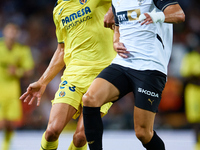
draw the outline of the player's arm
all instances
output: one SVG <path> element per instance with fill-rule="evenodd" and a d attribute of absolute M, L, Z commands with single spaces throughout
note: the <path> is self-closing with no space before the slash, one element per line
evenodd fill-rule
<path fill-rule="evenodd" d="M 64 61 L 63 57 L 64 59 L 64 43 L 60 44 L 58 44 L 57 49 L 54 54 L 51 60 L 49 65 L 41 77 L 38 81 L 39 82 L 45 85 L 47 85 L 61 70 L 65 65 Z"/>
<path fill-rule="evenodd" d="M 112 11 L 112 7 L 111 6 L 105 15 L 104 18 L 104 27 L 109 28 L 113 30 L 114 28 L 115 21 L 114 20 L 114 15 Z"/>
<path fill-rule="evenodd" d="M 125 54 L 129 54 L 129 53 L 126 48 L 122 42 L 120 42 L 119 37 L 120 37 L 119 26 L 118 18 L 117 18 L 114 6 L 112 6 L 112 10 L 114 15 L 115 25 L 114 31 L 113 44 L 114 49 L 118 54 L 120 56 L 124 58 L 125 58 L 129 57 Z"/>
<path fill-rule="evenodd" d="M 65 48 L 63 37 L 63 33 L 61 28 L 60 27 L 59 22 L 55 16 L 54 14 L 53 17 L 56 28 L 56 35 L 58 43 L 59 43 L 55 52 L 49 64 L 49 65 L 43 74 L 38 81 L 33 83 L 29 85 L 26 92 L 19 98 L 26 103 L 27 101 L 30 106 L 36 98 L 37 100 L 37 106 L 39 106 L 41 99 L 42 96 L 48 84 L 61 70 L 65 65 L 64 60 L 64 46 Z"/>
<path fill-rule="evenodd" d="M 129 56 L 125 55 L 129 53 L 123 43 L 119 41 L 120 34 L 119 31 L 119 26 L 115 26 L 114 32 L 113 43 L 114 50 L 118 53 L 118 55 L 124 58 L 127 58 Z"/>
<path fill-rule="evenodd" d="M 179 4 L 174 4 L 176 5 L 169 5 L 169 6 L 165 8 L 164 12 L 165 18 L 164 22 L 169 23 L 180 23 L 185 21 L 185 15 L 182 9 Z"/>
<path fill-rule="evenodd" d="M 162 10 L 161 12 L 157 12 L 153 11 L 148 13 L 141 14 L 139 18 L 139 21 L 142 22 L 141 25 L 145 24 L 147 25 L 151 23 L 163 22 L 170 23 L 180 23 L 185 21 L 185 15 L 182 9 L 178 3 L 176 3 L 169 5 L 165 4 L 168 5 L 165 7 L 164 5 L 164 7 L 158 3 L 158 5 L 157 7 Z"/>
<path fill-rule="evenodd" d="M 42 96 L 46 88 L 46 87 L 51 80 L 58 74 L 65 65 L 63 58 L 64 56 L 64 43 L 60 44 L 58 44 L 57 49 L 54 54 L 51 60 L 49 65 L 43 74 L 38 81 L 31 84 L 29 86 L 27 89 L 27 91 L 19 98 L 25 102 L 29 102 L 28 103 L 30 106 L 36 98 L 37 100 L 37 106 L 39 106 L 41 99 Z"/>

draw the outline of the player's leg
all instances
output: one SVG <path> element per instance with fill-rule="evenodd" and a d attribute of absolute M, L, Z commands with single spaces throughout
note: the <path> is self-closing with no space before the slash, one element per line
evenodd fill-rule
<path fill-rule="evenodd" d="M 84 130 L 83 118 L 83 114 L 81 112 L 81 114 L 78 121 L 76 130 L 73 136 L 73 140 L 70 145 L 68 149 L 69 150 L 87 150 L 87 143 Z"/>
<path fill-rule="evenodd" d="M 163 142 L 153 129 L 154 121 L 155 117 L 161 98 L 162 92 L 164 88 L 166 81 L 166 75 L 160 72 L 156 71 L 134 71 L 135 73 L 132 72 L 132 70 L 131 69 L 132 74 L 136 77 L 132 78 L 135 86 L 134 87 L 135 102 L 134 113 L 134 127 L 137 138 L 141 141 L 144 147 L 148 150 L 165 150 L 165 147 Z"/>
<path fill-rule="evenodd" d="M 68 149 L 69 150 L 87 150 L 87 143 L 85 134 L 84 130 L 83 117 L 83 113 L 81 113 L 81 114 L 78 121 L 76 130 L 73 136 L 73 140 L 70 145 Z M 106 103 L 106 104 L 102 106 L 100 112 L 101 110 L 101 117 L 103 117 L 108 111 L 112 104 L 113 103 Z M 81 112 L 83 111 L 81 110 L 80 110 Z"/>
<path fill-rule="evenodd" d="M 96 78 L 90 87 L 87 92 L 83 97 L 83 106 L 84 104 L 83 110 L 84 120 L 85 132 L 86 136 L 90 149 L 91 150 L 101 150 L 102 148 L 102 139 L 103 129 L 103 125 L 100 113 L 100 106 L 107 102 L 112 101 L 117 99 L 119 94 L 119 90 L 113 85 L 109 82 L 101 78 Z"/>
<path fill-rule="evenodd" d="M 1 145 L 0 148 L 2 150 L 9 150 L 10 144 L 13 136 L 13 132 L 14 130 L 11 125 L 11 122 L 4 119 L 5 120 L 1 120 L 0 123 L 0 130 L 3 130 L 3 134 L 4 133 L 2 142 L 0 144 Z"/>
<path fill-rule="evenodd" d="M 83 114 L 85 130 L 86 137 L 90 148 L 90 150 L 101 150 L 102 148 L 102 144 L 103 124 L 101 119 L 100 110 L 100 106 L 105 105 L 105 103 L 109 102 L 114 101 L 130 92 L 129 89 L 129 82 L 125 76 L 124 77 L 124 72 L 120 65 L 111 65 L 110 66 L 103 70 L 93 82 L 86 93 L 83 97 Z"/>
<path fill-rule="evenodd" d="M 4 133 L 5 134 L 5 130 L 4 130 L 5 129 L 5 123 L 7 122 L 4 119 L 3 115 L 4 113 L 3 113 L 3 107 L 2 107 L 2 104 L 0 103 L 0 130 L 2 130 Z M 5 136 L 3 136 L 3 140 L 2 141 L 0 141 L 0 144 L 1 146 L 0 146 L 0 149 L 2 149 L 3 150 L 4 144 L 5 143 Z M 1 102 L 1 101 L 0 101 Z"/>
<path fill-rule="evenodd" d="M 134 107 L 134 127 L 137 138 L 141 141 L 144 147 L 148 150 L 165 150 L 165 147 L 163 142 L 159 136 L 157 135 L 155 131 L 153 131 L 153 127 L 155 116 L 156 113 L 142 109 L 138 108 L 139 107 Z"/>
<path fill-rule="evenodd" d="M 195 146 L 195 150 L 200 150 L 200 114 L 200 110 L 195 108 L 198 108 L 200 105 L 200 86 L 198 85 L 191 84 L 187 84 L 185 88 L 184 97 L 185 95 L 185 111 L 188 122 L 192 124 L 195 132 L 196 143 Z"/>
<path fill-rule="evenodd" d="M 58 145 L 58 139 L 60 134 L 64 128 L 71 119 L 76 112 L 77 111 L 75 108 L 68 104 L 64 103 L 54 103 L 52 107 L 48 124 L 47 128 L 42 137 L 41 146 L 40 150 L 57 149 Z"/>
<path fill-rule="evenodd" d="M 3 122 L 0 123 L 1 125 L 1 123 L 4 125 L 1 127 L 4 127 L 4 137 L 2 143 L 1 149 L 4 150 L 9 150 L 11 141 L 13 136 L 14 130 L 13 126 L 11 121 L 4 120 Z"/>
<path fill-rule="evenodd" d="M 139 107 L 134 107 L 134 125 L 135 133 L 138 139 L 144 144 L 148 143 L 152 137 L 153 135 L 153 127 L 155 115 L 155 113 L 142 109 L 138 108 Z"/>
<path fill-rule="evenodd" d="M 0 148 L 3 150 L 8 150 L 10 147 L 12 139 L 14 135 L 14 131 L 16 127 L 16 121 L 20 121 L 22 118 L 22 110 L 21 101 L 16 98 L 16 99 L 8 97 L 10 98 L 10 101 L 5 101 L 0 104 L 1 108 L 0 106 L 0 129 L 3 129 L 4 133 L 4 137 Z"/>
<path fill-rule="evenodd" d="M 84 95 L 82 99 L 83 100 L 83 104 L 84 106 L 93 107 L 99 107 L 99 108 L 104 104 L 108 102 L 111 102 L 117 100 L 119 96 L 119 90 L 111 83 L 104 79 L 100 78 L 96 78 L 91 85 L 88 90 Z"/>

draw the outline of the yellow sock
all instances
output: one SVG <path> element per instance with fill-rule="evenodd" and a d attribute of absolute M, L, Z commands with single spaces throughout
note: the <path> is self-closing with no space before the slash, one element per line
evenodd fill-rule
<path fill-rule="evenodd" d="M 4 138 L 2 143 L 2 147 L 1 150 L 9 150 L 10 144 L 11 144 L 11 140 L 13 136 L 13 133 L 15 132 L 11 131 L 5 131 Z"/>
<path fill-rule="evenodd" d="M 40 150 L 56 150 L 58 146 L 58 140 L 54 141 L 55 142 L 50 142 L 46 141 L 45 136 L 45 131 L 42 137 L 41 143 Z"/>
<path fill-rule="evenodd" d="M 68 149 L 69 150 L 87 150 L 87 143 L 82 147 L 76 148 L 78 147 L 75 147 L 74 143 L 72 142 L 74 141 L 72 141 Z"/>

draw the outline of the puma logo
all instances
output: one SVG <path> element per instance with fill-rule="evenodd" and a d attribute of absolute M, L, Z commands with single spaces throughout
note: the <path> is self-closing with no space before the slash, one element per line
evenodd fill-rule
<path fill-rule="evenodd" d="M 148 99 L 148 100 L 151 104 L 152 105 L 154 101 L 155 100 L 152 100 Z"/>
<path fill-rule="evenodd" d="M 88 144 L 93 144 L 95 142 L 93 141 L 88 141 Z"/>

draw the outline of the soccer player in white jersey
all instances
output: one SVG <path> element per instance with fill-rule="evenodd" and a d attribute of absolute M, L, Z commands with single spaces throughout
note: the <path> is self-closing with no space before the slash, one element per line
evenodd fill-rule
<path fill-rule="evenodd" d="M 134 93 L 135 104 L 134 111 L 134 127 L 137 138 L 141 141 L 144 147 L 148 150 L 165 150 L 164 142 L 160 138 L 153 129 L 154 121 L 158 108 L 161 99 L 161 95 L 166 82 L 167 70 L 167 66 L 171 55 L 173 31 L 172 24 L 175 23 L 181 23 L 186 19 L 183 11 L 176 0 L 112 0 L 114 18 L 115 20 L 114 49 L 118 52 L 118 56 L 113 60 L 111 65 L 102 71 L 93 82 L 86 93 L 83 97 L 83 109 L 85 132 L 87 140 L 89 144 L 90 150 L 102 150 L 102 142 L 103 126 L 100 114 L 100 108 L 104 103 L 112 101 L 114 102 L 130 92 Z"/>

